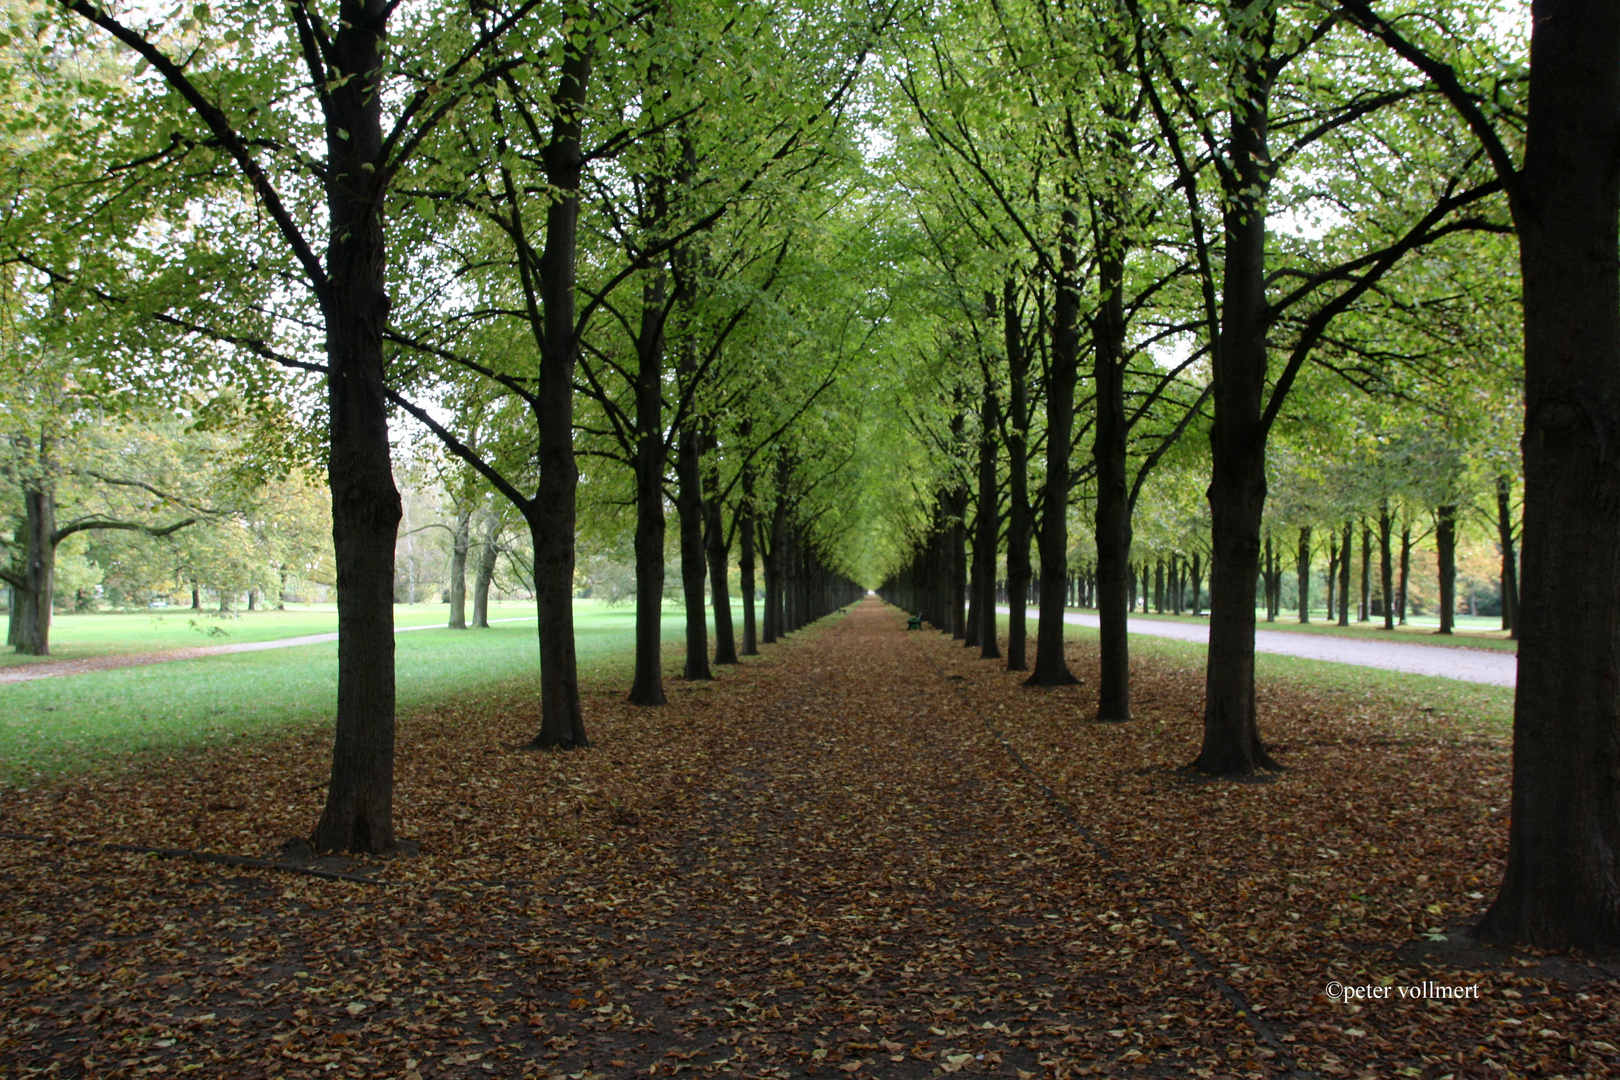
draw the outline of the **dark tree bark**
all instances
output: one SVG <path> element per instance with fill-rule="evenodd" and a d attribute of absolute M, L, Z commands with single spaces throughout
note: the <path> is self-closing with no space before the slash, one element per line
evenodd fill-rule
<path fill-rule="evenodd" d="M 1232 105 L 1226 167 L 1230 174 L 1224 212 L 1224 295 L 1218 344 L 1213 353 L 1214 418 L 1211 430 L 1212 474 L 1208 495 L 1212 518 L 1212 595 L 1202 747 L 1192 767 L 1210 775 L 1243 775 L 1279 766 L 1260 742 L 1254 688 L 1255 587 L 1259 569 L 1259 538 L 1266 493 L 1263 399 L 1267 369 L 1265 270 L 1265 201 L 1270 182 L 1268 136 L 1269 86 L 1261 57 L 1269 52 L 1269 28 L 1256 37 L 1254 54 L 1242 61 L 1239 97 Z"/>
<path fill-rule="evenodd" d="M 1127 568 L 1132 537 L 1127 466 L 1127 422 L 1124 393 L 1124 256 L 1117 237 L 1101 236 L 1105 248 L 1098 263 L 1099 305 L 1093 321 L 1093 376 L 1095 392 L 1096 423 L 1093 453 L 1097 478 L 1094 523 L 1097 554 L 1096 571 L 1100 640 L 1100 671 L 1096 720 L 1119 723 L 1130 719 Z"/>
<path fill-rule="evenodd" d="M 1031 575 L 1030 550 L 1032 530 L 1028 488 L 1028 432 L 1030 417 L 1027 386 L 1029 359 L 1025 349 L 1015 283 L 1008 278 L 1004 283 L 1002 308 L 1004 337 L 1009 371 L 1009 399 L 1007 443 L 1009 466 L 1008 487 L 1007 591 L 1009 614 L 1008 648 L 1006 666 L 1009 671 L 1027 671 L 1027 610 Z"/>
<path fill-rule="evenodd" d="M 458 511 L 452 536 L 452 549 L 449 570 L 449 612 L 448 627 L 452 629 L 467 629 L 466 604 L 466 570 L 468 557 L 471 546 L 470 527 L 472 509 L 469 504 Z"/>
<path fill-rule="evenodd" d="M 24 484 L 23 494 L 24 510 L 21 538 L 22 562 L 18 573 L 9 581 L 12 586 L 13 626 L 11 643 L 20 655 L 49 656 L 49 636 L 53 611 L 55 555 L 55 494 L 47 482 L 35 481 Z"/>
<path fill-rule="evenodd" d="M 1379 522 L 1380 562 L 1380 579 L 1382 610 L 1385 630 L 1393 630 L 1395 625 L 1394 573 L 1392 543 L 1393 535 L 1393 522 L 1387 498 L 1381 501 Z"/>
<path fill-rule="evenodd" d="M 500 529 L 499 515 L 491 508 L 486 508 L 484 536 L 479 547 L 475 573 L 472 626 L 476 628 L 488 628 L 489 596 L 498 557 L 498 540 Z"/>
<path fill-rule="evenodd" d="M 684 594 L 685 628 L 685 659 L 682 676 L 688 681 L 712 679 L 708 656 L 707 617 L 705 609 L 705 590 L 706 562 L 703 532 L 704 509 L 701 488 L 701 440 L 697 431 L 689 427 L 679 432 L 676 450 L 677 511 L 680 528 L 680 566 Z"/>
<path fill-rule="evenodd" d="M 1517 638 L 1518 587 L 1515 552 L 1515 535 L 1511 506 L 1511 477 L 1503 474 L 1497 477 L 1496 489 L 1498 540 L 1501 556 L 1502 628 L 1508 631 L 1510 637 Z"/>
<path fill-rule="evenodd" d="M 1401 534 L 1401 543 L 1399 560 L 1399 581 L 1396 601 L 1399 625 L 1407 625 L 1407 614 L 1409 594 L 1408 589 L 1410 569 L 1411 534 L 1410 527 L 1403 527 Z"/>
<path fill-rule="evenodd" d="M 1436 509 L 1436 537 L 1437 547 L 1440 635 L 1451 635 L 1454 630 L 1455 594 L 1456 506 L 1448 504 Z"/>
<path fill-rule="evenodd" d="M 1302 624 L 1309 624 L 1309 595 L 1312 529 L 1309 525 L 1300 527 L 1298 547 L 1296 573 L 1297 577 L 1298 603 L 1298 621 Z"/>
<path fill-rule="evenodd" d="M 1353 523 L 1347 520 L 1344 526 L 1340 548 L 1339 585 L 1339 593 L 1337 626 L 1346 627 L 1350 626 L 1349 613 L 1349 605 L 1354 544 L 1353 539 Z"/>
<path fill-rule="evenodd" d="M 635 669 L 628 701 L 639 706 L 656 706 L 666 704 L 662 681 L 661 654 L 665 530 L 664 493 L 667 447 L 662 418 L 662 383 L 663 325 L 666 303 L 664 275 L 660 272 L 650 275 L 643 288 L 643 306 L 637 343 L 639 366 L 636 387 L 636 468 L 637 516 L 634 543 L 637 589 L 635 631 Z"/>
<path fill-rule="evenodd" d="M 588 746 L 579 691 L 573 613 L 578 471 L 573 445 L 573 400 L 579 345 L 576 324 L 576 288 L 580 178 L 582 173 L 581 117 L 592 67 L 590 44 L 571 38 L 565 41 L 564 60 L 554 102 L 553 134 L 542 155 L 552 194 L 548 201 L 545 244 L 541 254 L 539 294 L 544 317 L 536 412 L 540 477 L 535 497 L 524 510 L 534 549 L 542 705 L 541 728 L 527 746 L 534 748 L 571 748 Z"/>
<path fill-rule="evenodd" d="M 339 614 L 337 712 L 332 769 L 326 802 L 310 841 L 315 850 L 386 851 L 394 845 L 392 809 L 395 720 L 393 601 L 393 552 L 402 511 L 391 468 L 382 340 L 389 307 L 383 222 L 375 167 L 382 150 L 382 95 L 376 79 L 384 67 L 381 51 L 389 8 L 382 0 L 344 0 L 330 58 L 334 85 L 327 98 L 327 197 L 330 227 L 325 289 L 322 296 L 328 368 L 329 446 L 328 475 L 333 498 L 333 532 Z"/>
<path fill-rule="evenodd" d="M 1065 686 L 1079 682 L 1066 666 L 1064 602 L 1068 539 L 1066 518 L 1071 477 L 1070 463 L 1075 394 L 1078 378 L 1079 319 L 1078 266 L 1075 232 L 1078 218 L 1072 208 L 1062 211 L 1062 234 L 1060 240 L 1060 279 L 1057 283 L 1046 386 L 1046 470 L 1039 538 L 1041 564 L 1036 664 L 1025 686 Z"/>
<path fill-rule="evenodd" d="M 756 556 L 754 502 L 754 480 L 751 465 L 744 464 L 741 478 L 742 500 L 738 508 L 736 525 L 740 544 L 740 568 L 743 605 L 743 655 L 758 655 L 756 603 Z M 749 433 L 745 430 L 744 439 Z"/>
<path fill-rule="evenodd" d="M 1271 531 L 1267 529 L 1264 538 L 1264 549 L 1262 558 L 1266 613 L 1266 622 L 1275 622 L 1279 613 L 1280 605 L 1280 574 Z"/>
<path fill-rule="evenodd" d="M 1371 620 L 1371 597 L 1372 529 L 1363 519 L 1362 527 L 1361 550 L 1360 596 L 1358 621 L 1366 622 Z"/>
<path fill-rule="evenodd" d="M 999 495 L 997 487 L 997 458 L 996 432 L 1000 423 L 999 402 L 987 366 L 983 400 L 981 404 L 977 490 L 978 511 L 973 545 L 975 594 L 973 605 L 977 620 L 976 628 L 981 659 L 999 659 L 1001 655 L 998 641 L 995 596 L 995 576 L 999 530 Z"/>
<path fill-rule="evenodd" d="M 729 547 L 727 543 L 716 469 L 712 465 L 706 472 L 704 499 L 705 528 L 704 537 L 710 580 L 711 607 L 715 629 L 715 664 L 738 664 L 739 660 L 735 639 L 729 591 Z M 705 443 L 712 452 L 715 446 L 711 438 Z"/>
<path fill-rule="evenodd" d="M 1620 6 L 1600 0 L 1533 0 L 1529 114 L 1522 182 L 1513 202 L 1520 240 L 1525 316 L 1524 567 L 1518 622 L 1522 638 L 1515 709 L 1512 800 L 1507 865 L 1502 886 L 1476 933 L 1485 940 L 1610 953 L 1620 950 L 1620 718 L 1620 592 L 1620 478 L 1612 451 L 1620 428 L 1620 84 Z"/>
<path fill-rule="evenodd" d="M 1335 612 L 1336 586 L 1339 558 L 1338 538 L 1336 531 L 1330 529 L 1329 536 L 1330 547 L 1328 568 L 1325 581 L 1326 593 L 1326 616 L 1329 621 L 1333 620 Z"/>

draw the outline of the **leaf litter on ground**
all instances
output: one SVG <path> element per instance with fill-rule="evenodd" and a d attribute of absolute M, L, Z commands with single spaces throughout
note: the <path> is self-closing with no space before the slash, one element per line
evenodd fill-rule
<path fill-rule="evenodd" d="M 1134 721 L 1093 724 L 1096 655 L 1077 643 L 1069 656 L 1081 686 L 1042 691 L 938 633 L 905 633 L 902 615 L 869 600 L 705 684 L 670 680 L 668 707 L 634 709 L 607 682 L 586 686 L 593 750 L 561 754 L 512 753 L 538 724 L 534 695 L 488 695 L 401 718 L 396 803 L 399 832 L 421 846 L 410 858 L 316 860 L 349 881 L 117 849 L 121 845 L 289 862 L 282 845 L 318 815 L 329 746 L 321 733 L 221 746 L 0 796 L 0 1074 L 113 1077 L 203 1072 L 220 1076 L 893 1076 L 1604 1076 L 1620 1068 L 1615 968 L 1456 946 L 1500 874 L 1508 790 L 1506 746 L 1453 721 L 1380 703 L 1316 698 L 1298 685 L 1262 689 L 1263 728 L 1288 770 L 1247 783 L 1201 779 L 1182 770 L 1199 741 L 1201 672 L 1160 660 L 1133 663 Z M 1329 987 L 1389 987 L 1383 999 L 1333 1000 Z"/>

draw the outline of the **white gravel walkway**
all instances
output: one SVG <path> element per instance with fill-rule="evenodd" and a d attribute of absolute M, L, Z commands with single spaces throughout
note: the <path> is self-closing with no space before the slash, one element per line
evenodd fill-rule
<path fill-rule="evenodd" d="M 1256 630 L 1256 651 L 1261 652 L 1509 687 L 1516 686 L 1517 658 L 1511 653 L 1451 647 L 1352 639 L 1335 635 L 1300 632 Z M 1128 631 L 1133 634 L 1170 638 L 1207 644 L 1209 625 L 1144 619 L 1128 619 Z M 1095 614 L 1065 613 L 1065 623 L 1097 628 L 1100 620 Z M 1029 611 L 1031 634 L 1039 612 L 1033 607 Z"/>

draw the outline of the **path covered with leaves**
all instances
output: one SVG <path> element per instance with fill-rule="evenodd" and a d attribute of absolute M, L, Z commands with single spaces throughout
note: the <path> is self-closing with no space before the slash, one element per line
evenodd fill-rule
<path fill-rule="evenodd" d="M 1094 658 L 1078 648 L 1070 659 L 1087 684 L 1062 690 L 1023 690 L 1016 675 L 933 632 L 905 633 L 901 614 L 869 601 L 709 684 L 672 683 L 668 708 L 632 710 L 615 686 L 590 687 L 592 751 L 538 756 L 510 752 L 536 726 L 535 701 L 496 696 L 408 718 L 401 726 L 399 825 L 422 853 L 366 866 L 325 859 L 305 866 L 356 881 L 118 850 L 120 844 L 279 859 L 277 843 L 308 828 L 318 810 L 327 744 L 321 736 L 214 748 L 125 775 L 0 797 L 0 1075 L 404 1076 L 1086 1076 L 1598 1076 L 1620 1069 L 1616 970 L 1583 961 L 1497 954 L 1460 946 L 1458 934 L 1497 876 L 1507 794 L 1505 747 L 1426 712 L 1367 701 L 1265 694 L 1266 729 L 1290 771 L 1257 783 L 1202 782 L 1178 769 L 1197 749 L 1200 671 L 1138 665 L 1138 719 L 1127 725 L 1087 724 Z M 1389 988 L 1357 1004 L 1330 998 L 1333 986 Z"/>

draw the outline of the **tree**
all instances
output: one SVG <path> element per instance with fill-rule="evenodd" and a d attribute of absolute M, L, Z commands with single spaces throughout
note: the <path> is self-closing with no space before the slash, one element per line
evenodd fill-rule
<path fill-rule="evenodd" d="M 1497 118 L 1470 84 L 1479 75 L 1359 2 L 1344 5 L 1357 22 L 1435 82 L 1481 145 L 1507 190 L 1519 241 L 1524 297 L 1525 427 L 1523 442 L 1525 478 L 1518 685 L 1515 704 L 1512 814 L 1504 882 L 1475 933 L 1487 941 L 1606 951 L 1620 948 L 1620 638 L 1613 612 L 1620 603 L 1620 566 L 1612 539 L 1620 512 L 1620 482 L 1606 450 L 1620 421 L 1620 8 L 1594 0 L 1532 0 L 1529 85 L 1522 163 L 1514 160 L 1513 113 Z M 1564 600 L 1571 594 L 1590 598 L 1572 609 Z"/>

